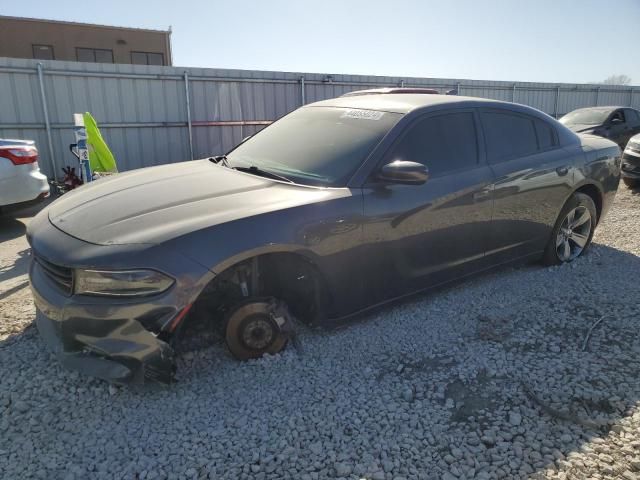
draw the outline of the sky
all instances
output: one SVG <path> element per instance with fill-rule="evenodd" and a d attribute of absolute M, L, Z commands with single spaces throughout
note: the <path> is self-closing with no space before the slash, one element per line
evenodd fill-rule
<path fill-rule="evenodd" d="M 182 66 L 285 71 L 517 81 L 584 83 L 603 80 L 610 75 L 624 74 L 631 77 L 633 85 L 640 85 L 640 0 L 438 0 L 370 1 L 352 0 L 153 0 L 72 0 L 0 0 L 0 14 L 143 28 L 172 29 L 173 65 Z"/>

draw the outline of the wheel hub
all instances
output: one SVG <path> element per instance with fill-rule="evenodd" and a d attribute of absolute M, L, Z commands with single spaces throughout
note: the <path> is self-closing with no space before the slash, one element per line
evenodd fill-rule
<path fill-rule="evenodd" d="M 274 325 L 272 320 L 261 315 L 256 315 L 245 319 L 240 331 L 241 338 L 246 347 L 255 350 L 261 350 L 267 348 L 271 343 L 276 335 Z"/>
<path fill-rule="evenodd" d="M 285 304 L 269 297 L 245 302 L 231 311 L 227 319 L 225 338 L 230 351 L 237 358 L 243 360 L 260 357 L 264 354 L 274 354 L 282 350 L 287 342 L 287 336 L 283 331 L 288 321 L 289 315 Z"/>

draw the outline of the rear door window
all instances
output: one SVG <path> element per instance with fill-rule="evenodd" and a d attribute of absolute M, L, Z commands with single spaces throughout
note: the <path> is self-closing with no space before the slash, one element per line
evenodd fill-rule
<path fill-rule="evenodd" d="M 487 158 L 490 163 L 495 163 L 533 154 L 538 151 L 538 144 L 534 119 L 527 116 L 505 112 L 483 111 L 481 116 L 487 152 Z"/>
<path fill-rule="evenodd" d="M 431 176 L 435 176 L 475 166 L 478 162 L 478 152 L 476 128 L 472 112 L 456 112 L 423 118 L 414 123 L 393 149 L 389 161 L 396 160 L 411 161 L 421 163 L 427 167 Z"/>

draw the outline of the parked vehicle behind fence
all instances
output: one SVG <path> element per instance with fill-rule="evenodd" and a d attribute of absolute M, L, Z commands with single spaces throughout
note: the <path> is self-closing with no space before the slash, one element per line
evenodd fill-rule
<path fill-rule="evenodd" d="M 630 138 L 640 132 L 640 112 L 636 109 L 625 107 L 591 107 L 575 110 L 563 116 L 559 121 L 576 133 L 589 133 L 603 137 L 613 141 L 619 145 L 623 150 Z"/>
<path fill-rule="evenodd" d="M 32 220 L 27 234 L 34 253 L 29 276 L 37 309 L 36 323 L 43 338 L 68 367 L 117 382 L 141 381 L 147 378 L 168 382 L 173 378 L 175 341 L 188 323 L 201 320 L 219 326 L 233 355 L 243 359 L 281 351 L 298 322 L 323 325 L 395 299 L 502 265 L 534 259 L 549 265 L 573 261 L 588 248 L 596 226 L 611 206 L 620 178 L 620 150 L 614 142 L 592 135 L 579 136 L 544 113 L 522 105 L 468 97 L 431 94 L 371 92 L 318 102 L 299 108 L 248 139 L 226 155 L 128 172 L 84 186 L 60 198 Z"/>
<path fill-rule="evenodd" d="M 49 196 L 49 186 L 46 176 L 40 172 L 38 161 L 38 151 L 33 140 L 0 139 L 0 210 L 15 209 L 41 200 Z"/>

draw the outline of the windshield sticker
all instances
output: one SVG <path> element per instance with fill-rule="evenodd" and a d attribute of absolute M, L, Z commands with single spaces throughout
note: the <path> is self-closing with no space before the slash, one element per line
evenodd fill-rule
<path fill-rule="evenodd" d="M 381 119 L 384 113 L 384 112 L 368 110 L 351 109 L 344 112 L 341 116 L 343 118 L 350 118 L 359 119 L 372 120 L 377 121 Z"/>

